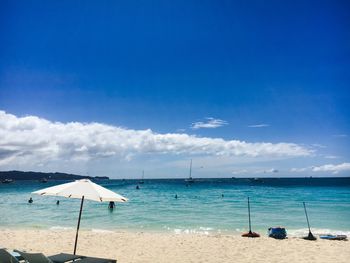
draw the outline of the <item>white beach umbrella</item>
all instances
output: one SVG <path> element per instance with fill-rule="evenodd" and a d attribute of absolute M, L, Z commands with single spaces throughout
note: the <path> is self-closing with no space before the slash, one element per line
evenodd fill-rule
<path fill-rule="evenodd" d="M 124 202 L 128 201 L 128 199 L 114 192 L 96 184 L 87 179 L 80 180 L 76 180 L 76 181 L 59 185 L 32 192 L 33 194 L 55 196 L 61 196 L 69 198 L 76 198 L 81 199 L 81 203 L 78 222 L 77 227 L 75 243 L 74 250 L 74 254 L 76 253 L 76 249 L 78 237 L 78 233 L 80 224 L 81 216 L 84 200 L 85 199 L 101 202 L 109 201 L 120 202 Z"/>

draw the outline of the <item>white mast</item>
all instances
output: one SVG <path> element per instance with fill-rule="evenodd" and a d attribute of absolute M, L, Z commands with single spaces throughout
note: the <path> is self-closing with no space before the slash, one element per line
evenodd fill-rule
<path fill-rule="evenodd" d="M 189 179 L 192 180 L 192 175 L 191 177 L 192 169 L 192 160 L 191 158 L 190 166 L 190 170 Z"/>

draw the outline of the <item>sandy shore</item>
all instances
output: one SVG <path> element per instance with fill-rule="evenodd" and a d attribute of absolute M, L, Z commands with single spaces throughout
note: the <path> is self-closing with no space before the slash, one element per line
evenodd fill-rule
<path fill-rule="evenodd" d="M 93 256 L 113 258 L 122 263 L 154 262 L 270 262 L 350 262 L 350 242 L 320 240 L 313 242 L 292 238 L 285 240 L 276 240 L 265 237 L 257 239 L 248 239 L 237 236 L 223 235 L 173 234 L 167 233 L 123 232 L 103 232 L 81 231 L 77 250 L 78 254 Z M 36 230 L 15 230 L 1 229 L 0 234 L 0 247 L 21 249 L 30 252 L 42 252 L 48 256 L 62 252 L 72 253 L 75 235 L 74 231 Z"/>

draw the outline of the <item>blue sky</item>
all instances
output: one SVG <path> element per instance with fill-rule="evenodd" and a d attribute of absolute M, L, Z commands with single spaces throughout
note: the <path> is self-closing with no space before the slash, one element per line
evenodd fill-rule
<path fill-rule="evenodd" d="M 293 174 L 292 169 L 305 169 L 303 175 L 318 167 L 350 163 L 349 138 L 350 134 L 349 79 L 350 58 L 349 5 L 346 1 L 175 1 L 102 1 L 98 4 L 94 1 L 1 1 L 0 16 L 0 109 L 7 115 L 16 116 L 16 123 L 26 116 L 33 116 L 52 122 L 104 123 L 116 127 L 138 131 L 150 129 L 157 134 L 185 134 L 202 138 L 220 138 L 226 142 L 233 140 L 250 143 L 292 143 L 310 150 L 308 155 L 272 157 L 262 154 L 252 157 L 245 153 L 231 154 L 223 159 L 216 149 L 209 153 L 187 151 L 175 152 L 133 153 L 125 159 L 116 154 L 102 160 L 85 161 L 84 165 L 60 165 L 70 157 L 54 158 L 39 164 L 31 164 L 21 159 L 25 153 L 37 158 L 38 149 L 25 146 L 18 150 L 16 141 L 4 143 L 1 150 L 12 155 L 0 155 L 0 169 L 13 169 L 51 170 L 61 168 L 65 171 L 81 173 L 105 173 L 112 176 L 133 176 L 145 167 L 156 177 L 163 177 L 169 166 L 175 171 L 168 176 L 182 176 L 191 157 L 202 168 L 200 176 L 212 176 L 219 173 L 226 176 L 241 172 L 250 175 L 278 168 L 280 176 Z M 215 121 L 217 128 L 199 127 Z M 4 140 L 10 130 L 4 130 L 2 134 Z M 333 170 L 327 170 L 320 175 L 329 175 Z M 345 175 L 350 171 L 346 169 L 337 175 Z M 80 145 L 85 146 L 91 154 L 92 146 Z M 214 167 L 211 163 L 219 163 L 223 165 Z M 149 159 L 159 160 L 155 165 Z"/>

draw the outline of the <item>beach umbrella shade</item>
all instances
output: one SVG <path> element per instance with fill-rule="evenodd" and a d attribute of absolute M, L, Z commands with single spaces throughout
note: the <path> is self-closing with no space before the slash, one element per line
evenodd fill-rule
<path fill-rule="evenodd" d="M 83 207 L 84 199 L 92 200 L 99 202 L 124 202 L 128 201 L 128 199 L 118 194 L 99 185 L 94 183 L 87 179 L 83 179 L 81 180 L 77 180 L 73 182 L 63 184 L 47 188 L 33 192 L 31 193 L 46 196 L 60 196 L 68 198 L 72 198 L 81 199 L 81 203 L 77 227 L 76 234 L 74 249 L 74 255 L 76 254 L 76 250 L 81 217 Z"/>

